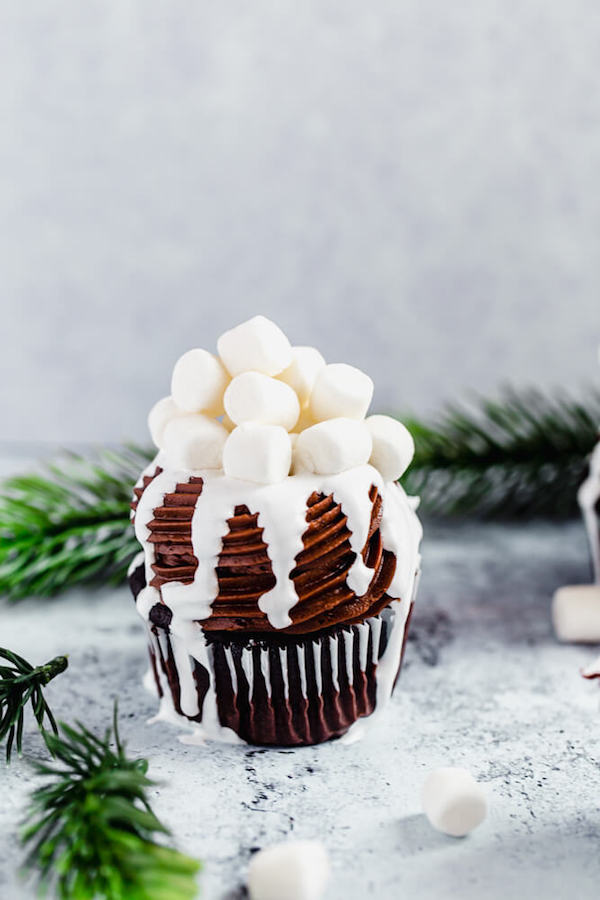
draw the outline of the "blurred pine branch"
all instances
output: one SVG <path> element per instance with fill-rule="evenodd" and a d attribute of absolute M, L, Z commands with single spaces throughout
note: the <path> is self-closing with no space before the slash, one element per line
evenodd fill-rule
<path fill-rule="evenodd" d="M 600 413 L 600 391 L 588 388 L 582 402 L 566 394 L 550 396 L 539 391 L 506 389 L 496 401 L 475 397 L 470 405 L 450 406 L 431 423 L 403 418 L 415 438 L 416 452 L 412 466 L 402 480 L 408 492 L 422 496 L 422 513 L 438 516 L 468 516 L 482 518 L 566 518 L 577 513 L 576 491 L 587 471 L 587 457 L 596 443 Z M 151 449 L 127 446 L 117 451 L 103 449 L 92 458 L 70 453 L 36 473 L 8 478 L 0 484 L 0 593 L 15 599 L 33 594 L 51 595 L 80 582 L 121 582 L 138 547 L 128 516 L 132 487 L 155 452 Z"/>
<path fill-rule="evenodd" d="M 422 496 L 422 510 L 430 515 L 514 519 L 542 517 L 556 519 L 577 515 L 577 490 L 586 475 L 589 456 L 597 440 L 600 421 L 600 390 L 587 389 L 584 401 L 579 401 L 566 394 L 548 395 L 536 389 L 518 391 L 507 387 L 496 401 L 475 396 L 470 405 L 450 406 L 433 422 L 425 424 L 417 420 L 403 420 L 415 438 L 416 452 L 412 465 L 402 480 L 407 492 Z"/>
<path fill-rule="evenodd" d="M 117 451 L 104 449 L 91 458 L 71 453 L 64 454 L 58 461 L 30 474 L 11 477 L 0 483 L 0 593 L 16 599 L 30 595 L 51 595 L 77 583 L 100 581 L 122 582 L 132 557 L 139 548 L 129 521 L 129 513 L 132 487 L 154 453 L 137 447 L 127 446 Z"/>

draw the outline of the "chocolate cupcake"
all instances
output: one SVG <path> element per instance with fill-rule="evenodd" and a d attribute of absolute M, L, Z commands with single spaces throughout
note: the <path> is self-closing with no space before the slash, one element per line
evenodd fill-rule
<path fill-rule="evenodd" d="M 389 699 L 399 672 L 417 581 L 421 530 L 413 502 L 396 482 L 412 458 L 413 441 L 402 423 L 384 416 L 366 416 L 374 385 L 364 373 L 347 365 L 328 365 L 314 348 L 293 348 L 275 324 L 257 316 L 219 338 L 219 358 L 199 349 L 188 352 L 175 364 L 171 396 L 159 402 L 149 414 L 150 431 L 160 451 L 133 489 L 132 518 L 143 551 L 130 567 L 130 585 L 147 626 L 151 666 L 163 716 L 194 725 L 200 737 L 284 746 L 318 743 L 356 729 Z"/>

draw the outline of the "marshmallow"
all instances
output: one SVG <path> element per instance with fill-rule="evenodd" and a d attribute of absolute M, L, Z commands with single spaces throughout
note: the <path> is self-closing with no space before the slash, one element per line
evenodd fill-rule
<path fill-rule="evenodd" d="M 462 837 L 478 826 L 485 818 L 487 811 L 487 802 L 485 792 L 468 771 L 462 768 L 442 767 L 430 772 L 424 784 L 422 792 L 422 805 L 425 814 L 434 828 L 454 837 Z"/>
<path fill-rule="evenodd" d="M 224 367 L 217 357 L 203 349 L 192 349 L 179 358 L 175 365 L 172 376 L 171 389 L 174 401 L 182 409 L 189 412 L 204 412 L 217 416 L 223 413 L 222 397 L 229 379 Z"/>
<path fill-rule="evenodd" d="M 290 437 L 284 428 L 280 426 L 248 422 L 236 427 L 228 437 L 223 452 L 223 468 L 227 476 L 260 484 L 272 484 L 284 480 L 289 474 L 292 452 Z"/>
<path fill-rule="evenodd" d="M 238 425 L 247 422 L 255 422 L 268 425 L 280 425 L 289 431 L 296 423 L 300 413 L 298 398 L 294 390 L 286 384 L 276 379 L 257 372 L 246 372 L 234 377 L 225 391 L 224 402 L 227 415 Z"/>
<path fill-rule="evenodd" d="M 223 449 L 228 435 L 226 428 L 215 419 L 201 414 L 186 414 L 173 419 L 167 424 L 164 433 L 164 449 L 170 463 L 174 468 L 187 469 L 220 468 L 222 464 Z"/>
<path fill-rule="evenodd" d="M 217 343 L 219 354 L 229 373 L 233 376 L 249 371 L 256 371 L 271 376 L 279 374 L 292 363 L 292 349 L 288 339 L 275 323 L 263 316 L 259 315 L 252 318 L 221 335 Z"/>
<path fill-rule="evenodd" d="M 308 346 L 292 347 L 293 361 L 278 377 L 292 387 L 298 396 L 301 406 L 307 405 L 318 374 L 325 365 L 325 361 L 318 349 Z"/>
<path fill-rule="evenodd" d="M 315 425 L 306 429 L 299 434 L 294 449 L 294 472 L 308 471 L 323 475 L 337 474 L 368 462 L 372 449 L 372 441 L 368 430 L 364 423 L 349 418 L 335 418 Z"/>
<path fill-rule="evenodd" d="M 329 878 L 330 868 L 327 852 L 321 843 L 315 841 L 299 840 L 280 843 L 259 851 L 251 859 L 248 870 L 247 887 L 251 900 L 320 900 L 324 893 Z"/>
<path fill-rule="evenodd" d="M 316 424 L 309 407 L 304 407 L 301 411 L 298 419 L 293 429 L 293 433 L 298 433 Z"/>
<path fill-rule="evenodd" d="M 562 587 L 555 592 L 552 605 L 552 617 L 555 633 L 558 640 L 566 642 L 583 643 L 595 643 L 600 642 L 600 583 L 589 585 L 575 585 Z"/>
<path fill-rule="evenodd" d="M 148 416 L 148 425 L 153 442 L 158 448 L 162 449 L 164 444 L 164 432 L 167 425 L 174 418 L 184 414 L 182 410 L 176 405 L 171 396 L 160 399 L 152 408 Z"/>
<path fill-rule="evenodd" d="M 413 439 L 407 428 L 399 421 L 391 417 L 383 415 L 371 415 L 364 421 L 372 437 L 373 447 L 369 463 L 379 470 L 385 481 L 396 481 L 408 467 L 414 455 L 415 448 Z"/>
<path fill-rule="evenodd" d="M 344 364 L 330 364 L 322 368 L 317 375 L 310 399 L 310 408 L 315 421 L 323 421 L 328 419 L 342 417 L 354 419 L 364 419 L 372 398 L 374 386 L 371 378 L 360 370 L 352 366 Z"/>

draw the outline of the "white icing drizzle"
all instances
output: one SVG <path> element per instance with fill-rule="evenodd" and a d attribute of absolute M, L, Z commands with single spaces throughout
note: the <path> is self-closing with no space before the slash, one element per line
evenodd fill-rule
<path fill-rule="evenodd" d="M 377 618 L 372 621 L 371 625 L 372 643 L 373 641 L 371 659 L 372 663 L 377 664 L 378 660 L 378 654 L 382 624 L 381 618 Z"/>
<path fill-rule="evenodd" d="M 362 672 L 366 671 L 368 654 L 369 628 L 365 623 L 361 623 L 355 626 L 354 626 L 357 630 L 359 638 L 359 667 Z"/>
<path fill-rule="evenodd" d="M 373 570 L 366 566 L 361 555 L 367 539 L 372 509 L 369 493 L 372 484 L 377 487 L 383 499 L 381 531 L 384 547 L 396 555 L 396 569 L 389 591 L 394 598 L 405 596 L 415 564 L 421 529 L 411 503 L 402 488 L 394 483 L 384 483 L 378 471 L 368 464 L 331 476 L 321 476 L 305 473 L 289 477 L 276 485 L 260 485 L 226 477 L 219 469 L 194 473 L 165 470 L 153 479 L 140 498 L 136 518 L 136 535 L 144 548 L 147 582 L 153 577 L 152 565 L 155 560 L 154 544 L 149 542 L 149 524 L 156 508 L 162 505 L 166 493 L 173 492 L 178 482 L 187 482 L 193 473 L 203 478 L 203 488 L 195 507 L 191 523 L 192 546 L 198 562 L 194 580 L 190 585 L 168 581 L 161 589 L 163 598 L 174 614 L 184 619 L 202 620 L 208 617 L 218 592 L 217 566 L 223 538 L 228 532 L 227 520 L 231 518 L 237 505 L 246 505 L 252 514 L 258 513 L 257 525 L 262 529 L 276 584 L 261 596 L 258 604 L 274 628 L 281 629 L 291 625 L 290 611 L 299 599 L 289 574 L 295 566 L 295 558 L 303 549 L 302 537 L 306 529 L 307 499 L 314 491 L 333 496 L 347 518 L 350 544 L 356 556 L 347 576 L 347 585 L 359 597 L 365 595 L 373 576 Z M 148 470 L 152 470 L 163 461 L 160 453 Z"/>
<path fill-rule="evenodd" d="M 144 563 L 145 555 L 143 549 L 134 556 L 134 557 L 128 568 L 127 572 L 127 576 L 130 577 L 137 568 Z"/>
<path fill-rule="evenodd" d="M 224 655 L 230 676 L 234 695 L 237 696 L 238 692 L 238 684 L 237 673 L 233 657 L 232 651 L 230 647 L 224 647 Z"/>
<path fill-rule="evenodd" d="M 338 662 L 338 640 L 330 636 L 329 641 L 329 645 L 331 664 L 332 679 L 334 688 L 336 692 L 339 692 Z"/>
<path fill-rule="evenodd" d="M 300 673 L 301 688 L 302 697 L 307 698 L 307 689 L 306 666 L 306 660 L 305 645 L 299 645 L 297 649 L 297 654 Z"/>
<path fill-rule="evenodd" d="M 595 508 L 600 496 L 600 443 L 598 443 L 591 456 L 589 474 L 587 478 L 580 487 L 578 493 L 578 499 L 587 533 L 590 547 L 594 577 L 595 582 L 600 583 L 600 521 Z"/>
<path fill-rule="evenodd" d="M 281 647 L 279 649 L 279 654 L 281 665 L 281 669 L 283 678 L 284 688 L 284 692 L 286 699 L 289 699 L 289 682 L 288 677 L 287 656 L 287 652 L 285 648 Z"/>
<path fill-rule="evenodd" d="M 383 512 L 381 524 L 381 534 L 384 548 L 393 552 L 396 556 L 396 569 L 387 593 L 394 599 L 411 598 L 411 590 L 415 572 L 420 560 L 418 549 L 422 534 L 422 527 L 403 488 L 397 483 L 387 482 L 383 496 Z"/>
<path fill-rule="evenodd" d="M 261 647 L 259 650 L 259 663 L 261 672 L 267 691 L 268 696 L 271 697 L 272 690 L 270 674 L 268 674 L 269 670 L 269 655 L 268 650 Z"/>
<path fill-rule="evenodd" d="M 321 652 L 321 645 L 317 642 L 311 642 L 311 648 L 314 664 L 315 680 L 318 694 L 322 694 L 322 688 L 323 684 L 322 677 Z"/>
<path fill-rule="evenodd" d="M 343 635 L 345 654 L 345 658 L 346 672 L 349 684 L 353 685 L 354 672 L 353 657 L 353 650 L 354 644 L 352 632 L 344 630 Z"/>
<path fill-rule="evenodd" d="M 254 664 L 253 659 L 253 653 L 252 648 L 248 650 L 244 650 L 241 655 L 241 663 L 245 676 L 248 688 L 249 699 L 252 699 L 253 677 Z"/>

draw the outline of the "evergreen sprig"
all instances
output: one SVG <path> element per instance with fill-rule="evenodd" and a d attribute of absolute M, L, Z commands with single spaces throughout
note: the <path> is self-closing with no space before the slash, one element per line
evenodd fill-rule
<path fill-rule="evenodd" d="M 132 486 L 153 455 L 132 445 L 118 450 L 103 450 L 90 458 L 66 452 L 60 460 L 29 474 L 10 477 L 0 484 L 0 593 L 16 599 L 32 595 L 45 596 L 54 594 L 76 583 L 96 581 L 122 581 L 137 544 L 128 520 Z"/>
<path fill-rule="evenodd" d="M 6 762 L 10 762 L 13 746 L 16 739 L 16 749 L 20 756 L 26 706 L 30 703 L 39 728 L 47 744 L 52 740 L 46 728 L 46 723 L 56 734 L 57 728 L 53 714 L 44 696 L 43 689 L 54 677 L 66 670 L 68 663 L 66 656 L 58 656 L 44 665 L 34 667 L 21 656 L 5 648 L 0 648 L 0 660 L 6 661 L 9 665 L 0 665 L 0 744 L 6 739 Z"/>
<path fill-rule="evenodd" d="M 431 423 L 402 417 L 415 437 L 416 456 L 403 482 L 408 491 L 421 496 L 423 513 L 441 516 L 470 516 L 496 518 L 569 517 L 577 512 L 576 492 L 587 471 L 587 457 L 595 444 L 600 418 L 600 391 L 587 389 L 583 403 L 565 394 L 553 396 L 534 390 L 518 391 L 507 388 L 496 401 L 475 397 L 470 405 L 450 407 Z M 33 594 L 50 595 L 75 584 L 85 582 L 122 581 L 131 560 L 139 548 L 128 518 L 132 486 L 154 454 L 152 450 L 128 445 L 120 450 L 105 450 L 90 458 L 72 454 L 34 474 L 9 478 L 0 485 L 0 594 L 15 599 Z"/>
<path fill-rule="evenodd" d="M 146 776 L 148 765 L 146 759 L 129 759 L 119 737 L 116 704 L 113 727 L 100 739 L 79 722 L 74 728 L 61 722 L 59 735 L 49 735 L 48 745 L 57 762 L 53 764 L 35 763 L 36 770 L 45 782 L 33 792 L 29 815 L 22 833 L 22 841 L 28 851 L 23 870 L 36 873 L 43 894 L 51 890 L 61 900 L 191 900 L 197 893 L 196 875 L 201 867 L 198 861 L 155 841 L 154 836 L 171 834 L 151 810 L 146 791 L 155 783 Z"/>
<path fill-rule="evenodd" d="M 402 482 L 407 490 L 422 497 L 422 508 L 427 513 L 444 516 L 475 516 L 481 518 L 565 518 L 577 514 L 577 489 L 586 476 L 589 456 L 597 440 L 600 421 L 600 391 L 587 389 L 584 403 L 564 394 L 550 396 L 538 390 L 517 391 L 508 387 L 497 400 L 475 397 L 470 405 L 448 407 L 440 417 L 431 424 L 403 419 L 414 436 L 416 447 L 415 459 Z"/>

